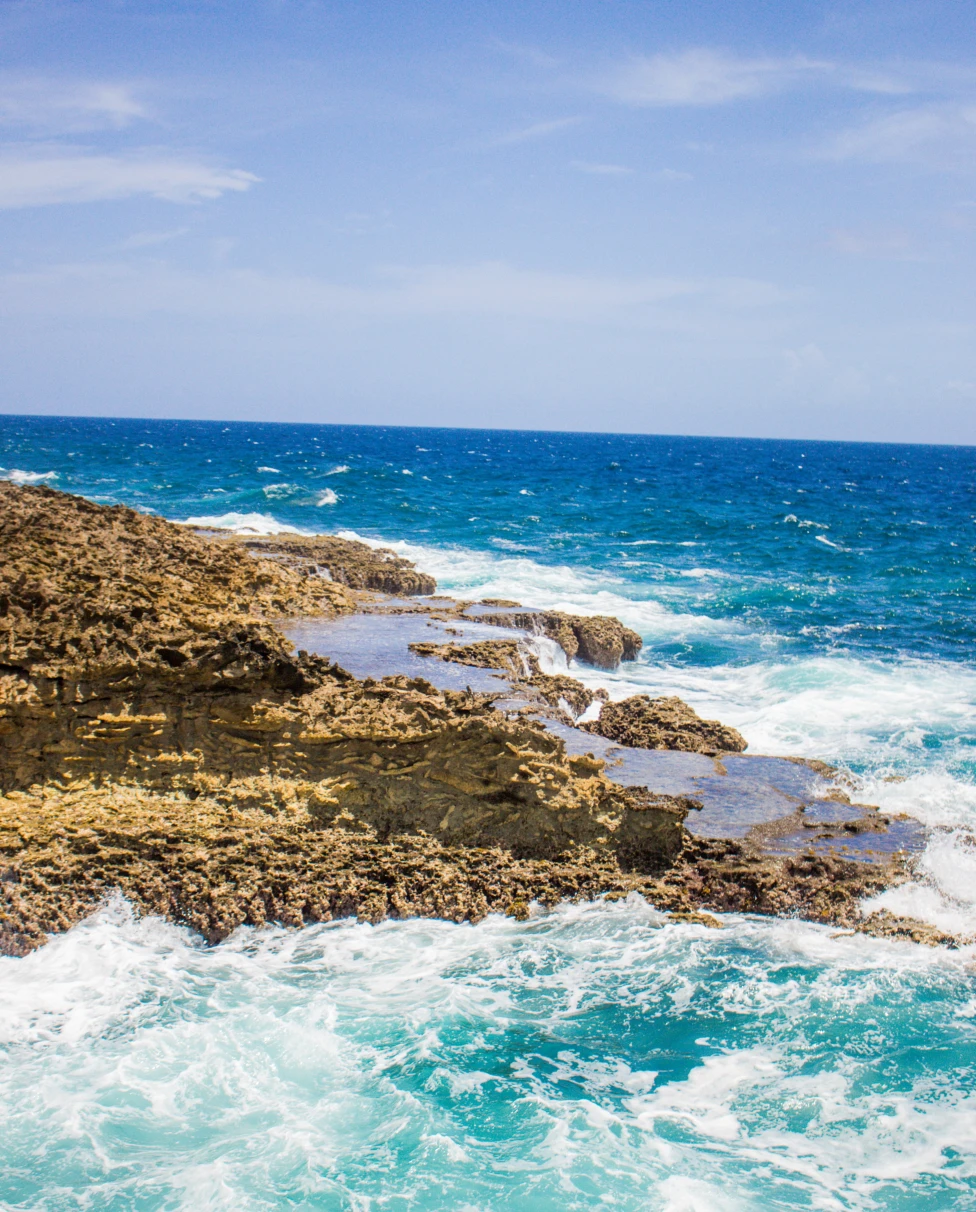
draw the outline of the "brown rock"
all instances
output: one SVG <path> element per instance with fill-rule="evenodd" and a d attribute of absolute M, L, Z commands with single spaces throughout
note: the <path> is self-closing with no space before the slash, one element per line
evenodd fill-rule
<path fill-rule="evenodd" d="M 539 672 L 529 678 L 529 683 L 538 690 L 550 705 L 558 708 L 563 701 L 568 705 L 571 714 L 574 718 L 582 714 L 600 694 L 591 691 L 576 679 L 563 675 L 549 675 Z"/>
<path fill-rule="evenodd" d="M 216 536 L 227 542 L 241 545 L 249 551 L 268 557 L 307 576 L 328 573 L 331 579 L 351 588 L 407 596 L 435 594 L 437 580 L 428 574 L 421 572 L 409 561 L 387 548 L 373 548 L 362 542 L 325 535 L 309 537 L 284 534 L 270 537 Z"/>
<path fill-rule="evenodd" d="M 517 678 L 523 677 L 527 670 L 527 660 L 523 655 L 517 640 L 480 641 L 465 645 L 448 643 L 418 642 L 409 644 L 409 649 L 419 655 L 462 664 L 473 667 L 502 670 Z"/>
<path fill-rule="evenodd" d="M 629 747 L 676 750 L 709 754 L 744 751 L 747 743 L 738 731 L 715 721 L 704 720 L 678 697 L 653 698 L 640 694 L 619 702 L 607 702 L 601 710 L 600 718 L 580 726 L 588 731 Z"/>
<path fill-rule="evenodd" d="M 258 612 L 352 610 L 348 589 L 284 563 L 256 559 L 242 544 L 209 541 L 182 528 L 129 510 L 106 509 L 47 490 L 8 488 L 0 494 L 0 532 L 6 541 L 0 600 L 4 668 L 0 684 L 0 833 L 11 868 L 0 889 L 8 906 L 1 921 L 7 950 L 20 952 L 117 885 L 147 908 L 199 924 L 213 937 L 242 920 L 302 921 L 314 915 L 301 891 L 322 826 L 385 843 L 402 836 L 421 835 L 456 849 L 504 847 L 514 859 L 550 860 L 581 846 L 613 866 L 649 870 L 665 866 L 681 847 L 686 802 L 613 785 L 593 758 L 568 758 L 561 742 L 534 720 L 504 718 L 485 695 L 441 693 L 422 679 L 358 680 L 320 658 L 291 654 L 288 643 Z M 279 863 L 280 889 L 244 859 L 263 836 L 251 814 L 286 810 L 306 822 L 288 845 L 311 848 L 300 860 Z M 379 871 L 339 904 L 373 918 L 390 911 Z M 235 861 L 216 884 L 198 875 L 221 836 Z M 197 823 L 213 813 L 244 813 L 239 825 L 211 838 Z"/>
<path fill-rule="evenodd" d="M 616 618 L 609 616 L 579 616 L 557 611 L 526 611 L 494 615 L 490 614 L 479 615 L 477 621 L 494 625 L 519 628 L 535 634 L 544 634 L 557 642 L 570 660 L 577 658 L 589 664 L 608 670 L 616 669 L 622 660 L 635 660 L 644 642 L 639 634 L 626 627 Z"/>

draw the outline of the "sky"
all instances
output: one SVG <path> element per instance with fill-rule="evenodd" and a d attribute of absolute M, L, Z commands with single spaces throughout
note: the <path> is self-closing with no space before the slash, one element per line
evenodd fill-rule
<path fill-rule="evenodd" d="M 461 426 L 965 443 L 976 444 L 976 26 L 970 2 L 559 0 L 200 0 L 189 2 L 3 0 L 0 20 L 0 412 Z"/>

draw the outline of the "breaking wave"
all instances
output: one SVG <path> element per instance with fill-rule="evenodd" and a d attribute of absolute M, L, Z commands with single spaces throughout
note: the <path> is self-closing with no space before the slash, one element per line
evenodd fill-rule
<path fill-rule="evenodd" d="M 42 473 L 16 469 L 0 469 L 0 478 L 19 485 L 26 485 L 50 482 L 59 478 L 59 474 L 56 470 Z"/>
<path fill-rule="evenodd" d="M 8 1206 L 53 1208 L 83 1204 L 97 1187 L 99 1208 L 395 1207 L 587 1210 L 602 1204 L 636 1212 L 746 1212 L 752 1208 L 899 1209 L 970 1206 L 976 1165 L 970 1068 L 974 1021 L 968 951 L 955 954 L 835 933 L 809 924 L 726 917 L 724 930 L 672 925 L 634 895 L 624 902 L 566 906 L 523 923 L 494 916 L 473 927 L 433 921 L 322 925 L 299 931 L 241 929 L 219 949 L 204 948 L 186 931 L 154 919 L 137 920 L 120 899 L 24 961 L 0 960 L 0 1118 L 5 1150 L 4 1200 Z M 925 1047 L 940 1049 L 937 1067 L 925 1062 Z"/>
<path fill-rule="evenodd" d="M 205 529 L 227 530 L 246 535 L 269 535 L 283 533 L 301 534 L 305 535 L 315 533 L 277 521 L 273 516 L 254 512 L 248 513 L 231 512 L 213 516 L 192 516 L 182 520 L 183 524 Z"/>

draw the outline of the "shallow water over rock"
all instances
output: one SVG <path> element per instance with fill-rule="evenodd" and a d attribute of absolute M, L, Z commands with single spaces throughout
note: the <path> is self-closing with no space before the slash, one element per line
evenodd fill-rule
<path fill-rule="evenodd" d="M 606 776 L 623 786 L 646 787 L 654 793 L 689 797 L 702 803 L 701 809 L 690 813 L 684 825 L 691 833 L 702 838 L 749 839 L 771 855 L 810 851 L 865 861 L 882 861 L 898 853 L 923 850 L 926 832 L 914 819 L 881 817 L 873 807 L 843 802 L 832 779 L 805 762 L 750 754 L 731 754 L 718 757 L 676 751 L 627 748 L 542 713 L 543 722 L 564 741 L 568 754 L 592 754 L 606 761 Z M 423 642 L 467 644 L 481 640 L 525 637 L 525 632 L 458 619 L 432 618 L 427 610 L 448 605 L 444 600 L 399 600 L 386 601 L 377 611 L 326 621 L 289 622 L 282 629 L 298 648 L 333 659 L 356 676 L 378 678 L 398 674 L 424 678 L 439 688 L 497 693 L 496 705 L 503 711 L 523 710 L 534 701 L 502 673 L 415 654 L 408 645 Z"/>

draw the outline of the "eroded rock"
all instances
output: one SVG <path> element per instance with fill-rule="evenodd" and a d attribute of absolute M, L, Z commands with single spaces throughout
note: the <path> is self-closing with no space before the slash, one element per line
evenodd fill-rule
<path fill-rule="evenodd" d="M 503 614 L 479 613 L 477 621 L 494 625 L 518 628 L 533 633 L 546 635 L 557 642 L 570 660 L 575 658 L 602 669 L 615 670 L 622 660 L 635 660 L 644 642 L 639 634 L 626 627 L 616 618 L 609 616 L 579 616 L 557 611 L 526 611 L 522 613 L 508 611 Z"/>
<path fill-rule="evenodd" d="M 742 752 L 748 744 L 738 731 L 717 721 L 703 719 L 681 699 L 673 696 L 654 698 L 644 695 L 637 695 L 618 702 L 608 702 L 602 707 L 599 719 L 580 725 L 586 730 L 628 747 L 675 750 L 708 754 Z"/>
<path fill-rule="evenodd" d="M 333 580 L 351 588 L 406 596 L 435 594 L 436 578 L 417 569 L 414 564 L 387 548 L 373 548 L 365 543 L 329 535 L 307 536 L 283 534 L 269 537 L 218 536 L 226 542 L 240 545 L 249 551 L 272 559 L 307 576 L 321 574 L 325 570 Z"/>

